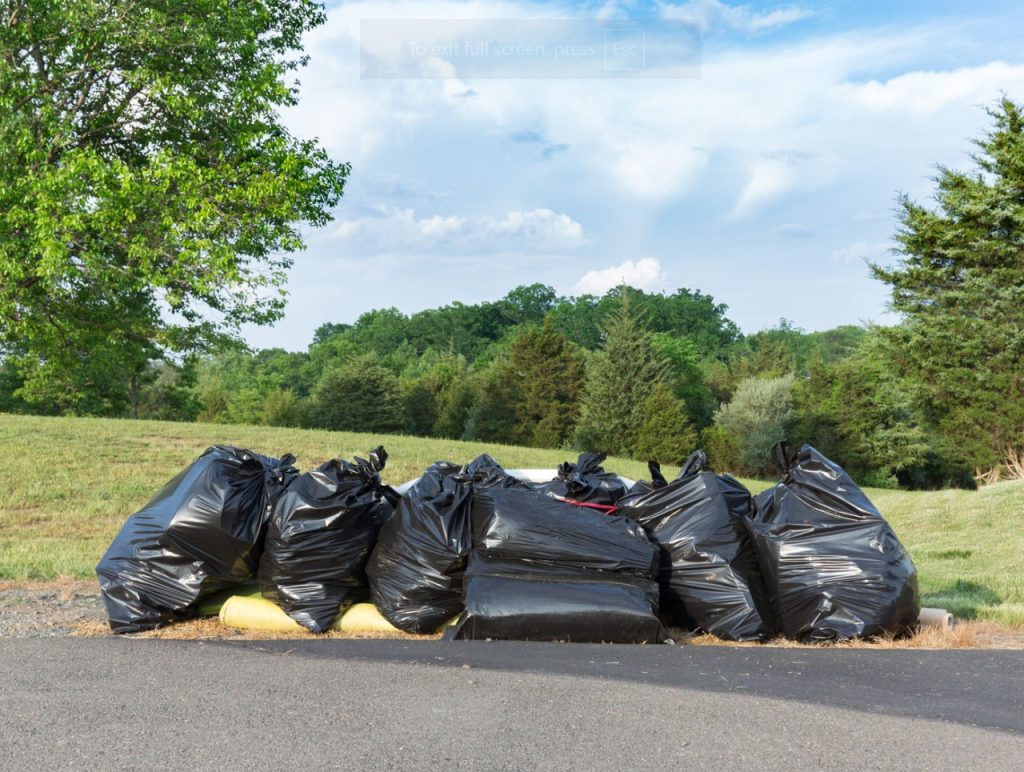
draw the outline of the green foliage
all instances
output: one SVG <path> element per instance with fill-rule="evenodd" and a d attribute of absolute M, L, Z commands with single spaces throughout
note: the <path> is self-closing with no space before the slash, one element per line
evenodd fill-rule
<path fill-rule="evenodd" d="M 275 389 L 268 394 L 264 400 L 260 418 L 260 424 L 271 426 L 289 426 L 296 427 L 302 425 L 304 418 L 304 410 L 300 399 L 291 390 Z"/>
<path fill-rule="evenodd" d="M 537 447 L 561 447 L 569 441 L 575 426 L 584 374 L 584 364 L 582 354 L 555 330 L 549 319 L 541 327 L 528 327 L 511 342 L 507 359 L 498 364 L 482 397 L 483 411 L 477 420 L 478 432 L 482 432 L 481 421 L 485 415 L 502 414 L 482 438 Z"/>
<path fill-rule="evenodd" d="M 330 430 L 398 433 L 407 429 L 398 378 L 379 364 L 372 354 L 352 360 L 341 368 L 327 371 L 317 384 L 312 395 L 310 417 L 313 426 Z"/>
<path fill-rule="evenodd" d="M 186 360 L 181 367 L 170 362 L 160 361 L 152 363 L 139 388 L 137 412 L 139 418 L 170 421 L 195 421 L 202 407 L 195 391 L 196 369 L 194 360 Z"/>
<path fill-rule="evenodd" d="M 300 63 L 301 36 L 324 21 L 322 6 L 309 2 L 206 0 L 189 3 L 136 3 L 23 0 L 7 6 L 0 29 L 0 275 L 0 345 L 21 371 L 23 399 L 63 411 L 124 415 L 130 408 L 129 384 L 145 373 L 149 362 L 169 352 L 196 350 L 238 332 L 242 323 L 266 323 L 280 317 L 289 254 L 301 248 L 300 224 L 325 224 L 342 191 L 349 167 L 333 163 L 314 142 L 290 137 L 278 115 L 296 101 L 296 87 L 287 80 Z"/>
<path fill-rule="evenodd" d="M 852 474 L 878 487 L 895 486 L 899 474 L 906 473 L 925 461 L 932 447 L 922 414 L 917 407 L 913 385 L 897 373 L 875 337 L 854 356 L 830 365 L 821 365 L 806 380 L 799 383 L 794 393 L 797 418 L 793 431 L 794 440 L 809 442 L 838 462 Z"/>
<path fill-rule="evenodd" d="M 743 466 L 736 438 L 731 433 L 721 426 L 713 425 L 704 429 L 701 433 L 701 445 L 707 455 L 710 466 L 717 470 L 734 472 L 739 473 Z"/>
<path fill-rule="evenodd" d="M 663 382 L 657 384 L 643 406 L 644 420 L 638 431 L 632 447 L 633 456 L 640 459 L 654 460 L 664 464 L 681 464 L 697 448 L 698 436 L 689 421 L 685 404 L 675 396 L 668 384 Z"/>
<path fill-rule="evenodd" d="M 412 431 L 423 436 L 461 437 L 464 433 L 467 414 L 475 397 L 472 385 L 468 383 L 469 371 L 465 356 L 448 351 L 438 352 L 431 348 L 407 364 L 402 385 L 402 396 Z"/>
<path fill-rule="evenodd" d="M 737 326 L 725 317 L 727 306 L 715 303 L 711 296 L 687 289 L 679 289 L 673 295 L 651 294 L 638 290 L 616 287 L 600 298 L 588 295 L 572 298 L 561 298 L 554 305 L 550 313 L 555 328 L 573 342 L 589 350 L 597 349 L 602 343 L 604 325 L 611 315 L 619 310 L 627 293 L 635 315 L 644 319 L 649 330 L 684 336 L 692 343 L 701 356 L 713 355 L 741 338 Z"/>
<path fill-rule="evenodd" d="M 712 420 L 714 411 L 718 404 L 712 391 L 704 382 L 699 352 L 696 346 L 684 336 L 662 332 L 653 334 L 652 342 L 657 352 L 668 362 L 673 394 L 685 403 L 687 414 L 690 422 L 699 427 L 707 426 Z"/>
<path fill-rule="evenodd" d="M 786 439 L 794 418 L 792 394 L 796 378 L 790 374 L 775 378 L 748 378 L 739 384 L 731 402 L 719 408 L 715 415 L 715 424 L 730 434 L 738 451 L 738 459 L 743 469 L 756 473 L 765 473 L 769 467 L 771 449 L 776 442 Z"/>
<path fill-rule="evenodd" d="M 893 308 L 904 315 L 905 324 L 888 332 L 893 360 L 921 389 L 943 440 L 944 455 L 978 467 L 993 467 L 1006 450 L 1024 450 L 1024 211 L 1024 108 L 1005 97 L 990 113 L 994 127 L 976 143 L 976 170 L 969 174 L 941 167 L 936 178 L 935 210 L 901 197 L 899 203 L 900 228 L 895 236 L 902 259 L 894 267 L 873 266 L 874 275 L 891 286 Z"/>
<path fill-rule="evenodd" d="M 592 356 L 588 364 L 579 421 L 576 428 L 575 443 L 580 449 L 630 455 L 635 450 L 639 433 L 646 421 L 645 407 L 659 385 L 669 385 L 669 364 L 654 348 L 652 335 L 633 315 L 628 300 L 610 315 L 605 323 L 603 348 Z"/>

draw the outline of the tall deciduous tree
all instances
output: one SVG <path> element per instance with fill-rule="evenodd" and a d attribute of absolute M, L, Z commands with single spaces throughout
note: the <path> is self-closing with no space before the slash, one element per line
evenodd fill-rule
<path fill-rule="evenodd" d="M 900 226 L 896 238 L 902 259 L 893 267 L 873 266 L 874 275 L 892 286 L 892 307 L 905 316 L 905 324 L 890 333 L 894 356 L 905 372 L 921 384 L 946 442 L 946 454 L 979 467 L 994 466 L 1007 451 L 1019 457 L 1024 448 L 1024 107 L 1004 98 L 990 113 L 994 127 L 976 143 L 975 169 L 971 174 L 940 167 L 936 180 L 936 208 L 932 209 L 902 197 L 899 203 Z"/>
<path fill-rule="evenodd" d="M 290 73 L 302 64 L 301 35 L 325 20 L 321 4 L 303 1 L 163 0 L 3 0 L 0 4 L 0 347 L 23 367 L 25 396 L 56 399 L 64 409 L 117 413 L 135 400 L 137 379 L 150 360 L 166 352 L 200 349 L 215 337 L 235 335 L 243 322 L 268 323 L 281 315 L 288 254 L 302 247 L 299 224 L 323 225 L 342 192 L 349 166 L 332 162 L 315 142 L 291 137 L 280 121 L 279 111 L 297 101 Z"/>

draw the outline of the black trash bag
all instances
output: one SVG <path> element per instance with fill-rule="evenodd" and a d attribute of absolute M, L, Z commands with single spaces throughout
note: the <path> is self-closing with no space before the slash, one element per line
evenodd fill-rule
<path fill-rule="evenodd" d="M 493 458 L 487 454 L 482 454 L 460 470 L 460 477 L 473 486 L 474 490 L 481 490 L 491 488 L 518 488 L 534 490 L 535 486 L 528 482 L 512 476 Z"/>
<path fill-rule="evenodd" d="M 555 496 L 581 502 L 608 505 L 615 505 L 627 492 L 627 486 L 618 475 L 605 471 L 601 465 L 608 455 L 604 453 L 582 453 L 576 464 L 565 462 L 558 467 L 556 479 L 534 486 L 538 489 Z"/>
<path fill-rule="evenodd" d="M 552 498 L 527 489 L 511 488 L 476 490 L 472 498 L 473 547 L 488 559 L 511 559 L 548 561 L 564 567 L 604 570 L 654 578 L 658 567 L 658 552 L 639 525 L 626 517 L 609 515 Z"/>
<path fill-rule="evenodd" d="M 527 560 L 506 561 L 485 559 L 475 552 L 470 557 L 465 575 L 465 610 L 458 623 L 446 632 L 444 640 L 514 640 L 634 643 L 660 643 L 665 632 L 657 619 L 658 587 L 656 582 L 629 574 L 597 570 L 573 569 Z"/>
<path fill-rule="evenodd" d="M 457 624 L 446 633 L 447 640 L 466 639 L 570 640 L 580 642 L 661 642 L 664 633 L 657 616 L 658 592 L 654 577 L 658 560 L 658 551 L 635 522 L 556 500 L 539 492 L 521 488 L 493 488 L 474 492 L 471 509 L 474 535 L 474 547 L 465 581 L 465 611 Z"/>
<path fill-rule="evenodd" d="M 194 463 L 168 482 L 142 510 L 130 516 L 97 566 L 97 573 L 111 629 L 118 633 L 139 632 L 193 616 L 194 605 L 205 596 L 251 580 L 257 569 L 271 507 L 297 472 L 293 466 L 294 456 L 287 455 L 278 460 L 227 445 L 208 448 Z"/>
<path fill-rule="evenodd" d="M 747 489 L 732 476 L 705 471 L 707 459 L 703 451 L 697 450 L 687 461 L 676 480 L 660 488 L 631 495 L 619 501 L 618 513 L 636 520 L 661 550 L 660 584 L 662 618 L 675 626 L 704 631 L 726 640 L 737 641 L 767 640 L 778 631 L 778 623 L 759 568 L 753 544 L 746 530 L 745 520 L 753 511 L 752 499 Z"/>
<path fill-rule="evenodd" d="M 338 616 L 354 603 L 365 600 L 370 594 L 365 569 L 379 531 L 400 497 L 395 491 L 381 482 L 380 472 L 385 466 L 387 455 L 383 447 L 378 447 L 367 460 L 356 457 L 354 463 L 333 459 L 293 480 L 276 504 L 268 526 L 267 535 L 258 573 L 262 595 L 278 604 L 292 619 L 316 633 L 327 631 Z"/>
<path fill-rule="evenodd" d="M 903 634 L 915 628 L 921 610 L 916 567 L 887 522 L 845 471 L 808 444 L 795 453 L 787 443 L 778 444 L 772 454 L 784 473 L 780 483 L 755 498 L 756 515 L 747 520 L 769 590 L 773 595 L 786 637 L 806 642 L 823 642 Z"/>
<path fill-rule="evenodd" d="M 389 622 L 406 632 L 431 633 L 462 611 L 462 574 L 473 543 L 469 506 L 473 488 L 505 487 L 525 485 L 507 474 L 493 458 L 483 455 L 464 467 L 448 462 L 434 463 L 401 499 L 394 513 L 383 526 L 367 567 L 373 602 Z"/>

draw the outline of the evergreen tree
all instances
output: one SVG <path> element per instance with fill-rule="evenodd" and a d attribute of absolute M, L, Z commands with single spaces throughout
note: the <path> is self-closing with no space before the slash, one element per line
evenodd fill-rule
<path fill-rule="evenodd" d="M 874 275 L 892 286 L 892 307 L 904 315 L 905 324 L 889 333 L 895 362 L 922 387 L 945 441 L 945 453 L 981 468 L 994 466 L 1006 453 L 1019 458 L 1024 448 L 1024 195 L 1024 108 L 1005 98 L 989 113 L 995 125 L 976 145 L 979 150 L 972 156 L 978 168 L 970 174 L 940 167 L 936 180 L 936 209 L 927 208 L 903 196 L 899 202 L 900 228 L 895 236 L 902 259 L 895 267 L 873 266 Z"/>
<path fill-rule="evenodd" d="M 645 419 L 638 432 L 632 450 L 634 457 L 646 460 L 652 460 L 667 464 L 681 464 L 696 449 L 698 442 L 697 434 L 689 421 L 685 403 L 675 396 L 667 384 L 659 383 L 644 404 Z"/>
<path fill-rule="evenodd" d="M 924 425 L 924 418 L 917 406 L 913 385 L 905 378 L 901 378 L 889 361 L 878 353 L 877 336 L 873 336 L 857 355 L 833 364 L 823 364 L 816 367 L 809 378 L 799 383 L 794 391 L 796 418 L 792 433 L 795 442 L 808 442 L 839 463 L 861 483 L 878 487 L 894 487 L 899 475 L 905 475 L 924 461 L 931 451 L 930 437 Z"/>
<path fill-rule="evenodd" d="M 630 454 L 636 446 L 638 436 L 647 419 L 646 412 L 648 401 L 659 384 L 669 384 L 668 362 L 655 350 L 651 333 L 633 316 L 627 295 L 620 307 L 608 317 L 604 327 L 604 343 L 602 349 L 593 355 L 588 365 L 579 419 L 574 442 L 583 450 Z"/>
<path fill-rule="evenodd" d="M 584 375 L 584 362 L 582 353 L 555 330 L 549 319 L 540 327 L 528 328 L 512 342 L 508 363 L 499 370 L 501 376 L 508 384 L 516 427 L 513 442 L 538 447 L 561 447 L 570 439 L 576 423 Z"/>
<path fill-rule="evenodd" d="M 463 433 L 464 439 L 513 444 L 520 428 L 513 408 L 515 397 L 512 385 L 506 378 L 507 364 L 505 360 L 498 360 L 477 378 L 478 387 L 475 399 L 466 414 Z"/>
<path fill-rule="evenodd" d="M 373 355 L 355 358 L 340 369 L 330 370 L 321 377 L 312 396 L 311 420 L 317 428 L 347 431 L 398 433 L 407 429 L 398 380 L 394 374 L 379 364 Z"/>

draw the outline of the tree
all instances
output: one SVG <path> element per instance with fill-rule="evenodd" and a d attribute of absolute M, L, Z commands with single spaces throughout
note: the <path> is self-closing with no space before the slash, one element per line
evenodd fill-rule
<path fill-rule="evenodd" d="M 300 55 L 301 35 L 325 21 L 321 5 L 310 2 L 203 0 L 188 3 L 45 0 L 10 0 L 1 6 L 0 46 L 0 347 L 24 376 L 23 396 L 42 403 L 58 394 L 62 410 L 120 414 L 137 411 L 139 379 L 151 361 L 169 353 L 202 349 L 215 340 L 237 335 L 242 323 L 266 323 L 281 317 L 289 254 L 302 247 L 300 224 L 324 225 L 341 194 L 350 167 L 332 162 L 315 142 L 291 137 L 281 123 L 280 110 L 296 103 L 297 85 L 287 79 L 306 60 Z"/>
<path fill-rule="evenodd" d="M 887 357 L 880 351 L 876 334 L 861 349 L 857 355 L 833 364 L 817 366 L 808 379 L 799 383 L 794 391 L 796 416 L 793 428 L 794 440 L 809 442 L 842 465 L 864 485 L 895 487 L 900 477 L 908 475 L 926 460 L 931 450 L 931 440 L 918 406 L 913 384 L 899 375 Z"/>
<path fill-rule="evenodd" d="M 705 383 L 701 371 L 699 354 L 695 345 L 687 337 L 662 332 L 654 334 L 652 340 L 656 351 L 668 361 L 673 394 L 684 402 L 689 423 L 702 427 L 710 424 L 717 404 L 714 395 Z"/>
<path fill-rule="evenodd" d="M 637 437 L 647 418 L 645 412 L 648 400 L 659 384 L 669 385 L 668 363 L 654 348 L 651 333 L 634 317 L 628 298 L 608 318 L 605 324 L 603 348 L 592 356 L 588 365 L 575 441 L 581 449 L 631 454 L 636 446 Z"/>
<path fill-rule="evenodd" d="M 548 318 L 541 327 L 527 328 L 512 341 L 507 359 L 498 369 L 495 393 L 506 395 L 506 409 L 511 417 L 512 433 L 506 441 L 538 447 L 561 447 L 571 436 L 580 408 L 580 394 L 583 387 L 584 361 L 582 352 L 557 333 Z"/>
<path fill-rule="evenodd" d="M 685 405 L 682 400 L 678 399 L 666 383 L 658 383 L 644 404 L 645 419 L 638 431 L 632 450 L 635 457 L 647 460 L 652 460 L 669 464 L 681 464 L 696 448 L 698 441 L 697 433 L 690 424 Z"/>
<path fill-rule="evenodd" d="M 509 314 L 513 324 L 534 324 L 541 323 L 546 315 L 554 306 L 557 296 L 552 287 L 538 283 L 528 285 L 521 285 L 512 290 L 503 298 L 503 302 L 509 307 Z"/>
<path fill-rule="evenodd" d="M 795 384 L 795 377 L 790 375 L 764 379 L 748 378 L 740 383 L 731 402 L 719 408 L 715 415 L 715 424 L 731 434 L 744 471 L 761 474 L 767 470 L 773 445 L 779 441 L 786 439 L 794 417 L 792 392 Z"/>
<path fill-rule="evenodd" d="M 916 203 L 904 194 L 899 200 L 900 226 L 895 238 L 901 258 L 894 267 L 872 265 L 874 275 L 892 287 L 892 307 L 904 316 L 904 324 L 889 333 L 892 355 L 901 370 L 921 385 L 944 439 L 944 454 L 981 468 L 996 466 L 1004 454 L 1020 458 L 1024 450 L 1024 195 L 1024 108 L 1004 97 L 989 113 L 995 125 L 976 143 L 975 172 L 966 173 L 940 167 L 936 179 L 935 210 Z"/>
<path fill-rule="evenodd" d="M 379 365 L 373 355 L 366 355 L 352 360 L 344 367 L 326 372 L 319 381 L 312 395 L 311 416 L 314 427 L 345 431 L 398 433 L 407 429 L 404 413 L 398 378 L 387 369 Z"/>

